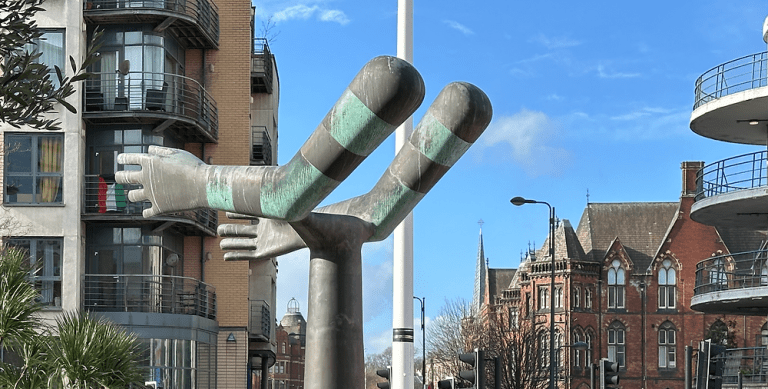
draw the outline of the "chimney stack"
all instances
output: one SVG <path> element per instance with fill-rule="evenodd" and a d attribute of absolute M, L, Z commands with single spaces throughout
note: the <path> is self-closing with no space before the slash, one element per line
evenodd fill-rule
<path fill-rule="evenodd" d="M 696 178 L 698 173 L 704 166 L 704 162 L 698 161 L 689 161 L 681 163 L 682 177 L 682 197 L 692 197 L 696 195 L 697 191 L 697 185 Z"/>

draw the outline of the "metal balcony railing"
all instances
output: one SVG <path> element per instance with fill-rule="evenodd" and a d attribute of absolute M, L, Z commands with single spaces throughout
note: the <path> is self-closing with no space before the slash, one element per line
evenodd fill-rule
<path fill-rule="evenodd" d="M 742 376 L 742 382 L 750 387 L 765 387 L 764 384 L 768 383 L 768 349 L 765 347 L 754 347 L 750 348 L 739 348 L 727 349 L 724 354 L 716 357 L 722 359 L 724 368 L 723 373 L 723 385 L 733 385 L 738 383 L 738 376 L 740 372 Z M 761 383 L 764 385 L 755 386 L 756 383 Z"/>
<path fill-rule="evenodd" d="M 266 38 L 255 38 L 253 41 L 253 48 L 251 70 L 251 93 L 272 93 L 273 89 L 273 76 L 272 55 Z"/>
<path fill-rule="evenodd" d="M 201 47 L 214 47 L 218 45 L 219 35 L 219 21 L 218 8 L 216 4 L 207 0 L 83 0 L 84 16 L 87 22 L 107 24 L 112 24 L 116 22 L 145 22 L 154 17 L 159 17 L 168 20 L 162 24 L 171 23 L 165 27 L 182 30 L 186 33 L 178 36 L 187 38 L 193 47 L 198 47 L 198 42 Z M 199 30 L 201 39 L 188 39 L 194 35 L 190 28 Z M 205 40 L 211 43 L 206 45 Z"/>
<path fill-rule="evenodd" d="M 131 202 L 127 200 L 127 194 L 129 190 L 138 189 L 140 185 L 116 184 L 112 178 L 106 179 L 98 175 L 84 175 L 84 195 L 83 214 L 90 215 L 119 216 L 123 215 L 132 216 L 141 216 L 143 210 L 151 207 L 150 201 L 139 202 Z M 173 213 L 164 216 L 182 219 L 197 225 L 214 235 L 218 224 L 218 213 L 210 208 Z"/>
<path fill-rule="evenodd" d="M 696 277 L 694 291 L 694 296 L 719 291 L 763 287 L 768 288 L 768 248 L 741 253 L 715 256 L 699 262 L 696 267 Z"/>
<path fill-rule="evenodd" d="M 251 141 L 252 147 L 251 152 L 250 165 L 264 165 L 268 166 L 272 165 L 273 160 L 272 157 L 272 146 L 270 137 L 266 127 L 264 126 L 251 126 Z"/>
<path fill-rule="evenodd" d="M 739 155 L 704 166 L 697 174 L 696 180 L 697 186 L 696 201 L 720 194 L 741 190 L 763 187 L 768 185 L 768 156 L 766 151 L 760 151 L 754 153 Z"/>
<path fill-rule="evenodd" d="M 130 72 L 125 75 L 112 72 L 96 73 L 86 81 L 84 94 L 85 106 L 84 115 L 95 114 L 103 115 L 108 112 L 131 113 L 135 116 L 157 116 L 161 119 L 177 119 L 193 124 L 205 139 L 214 140 L 218 139 L 218 112 L 216 102 L 208 91 L 195 80 L 184 76 L 166 73 L 144 72 Z"/>
<path fill-rule="evenodd" d="M 216 296 L 214 287 L 195 279 L 187 277 L 155 275 L 97 274 L 85 274 L 83 285 L 83 308 L 90 311 L 109 312 L 141 312 L 195 315 L 216 320 Z"/>
<path fill-rule="evenodd" d="M 735 93 L 768 85 L 767 82 L 768 78 L 767 69 L 768 52 L 761 52 L 742 57 L 719 65 L 707 71 L 696 80 L 695 87 L 695 99 L 693 110 L 710 101 Z"/>
<path fill-rule="evenodd" d="M 271 317 L 269 305 L 265 300 L 250 300 L 250 311 L 248 329 L 250 339 L 251 338 L 255 338 L 263 342 L 268 342 L 270 338 L 271 324 Z"/>

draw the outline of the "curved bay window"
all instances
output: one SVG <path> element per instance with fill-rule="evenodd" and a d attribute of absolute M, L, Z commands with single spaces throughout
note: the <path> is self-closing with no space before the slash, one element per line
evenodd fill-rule
<path fill-rule="evenodd" d="M 183 283 L 179 285 L 174 284 L 183 281 L 179 276 L 183 274 L 183 262 L 181 258 L 183 250 L 183 237 L 168 231 L 154 235 L 149 226 L 135 227 L 106 226 L 101 225 L 89 225 L 86 232 L 87 249 L 84 300 L 86 309 L 105 311 L 121 311 L 164 312 L 168 309 L 174 309 L 179 301 L 177 294 L 186 287 Z"/>
<path fill-rule="evenodd" d="M 625 270 L 621 267 L 621 263 L 618 259 L 614 259 L 612 262 L 607 274 L 608 282 L 608 309 L 621 309 L 625 308 Z"/>
<path fill-rule="evenodd" d="M 144 380 L 148 382 L 153 381 L 157 383 L 157 388 L 211 388 L 215 387 L 216 368 L 217 364 L 216 359 L 217 354 L 215 345 L 193 340 L 150 338 L 148 339 L 140 339 L 140 363 L 144 368 Z"/>
<path fill-rule="evenodd" d="M 676 309 L 676 271 L 672 266 L 672 260 L 666 259 L 662 262 L 662 266 L 659 270 L 658 277 L 658 309 Z"/>

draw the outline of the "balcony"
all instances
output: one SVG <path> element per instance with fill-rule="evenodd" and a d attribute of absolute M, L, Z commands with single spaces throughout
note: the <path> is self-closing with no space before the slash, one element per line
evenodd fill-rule
<path fill-rule="evenodd" d="M 736 254 L 714 256 L 698 263 L 696 270 L 696 278 L 694 290 L 694 295 L 691 300 L 691 309 L 706 313 L 750 315 L 768 315 L 768 249 L 764 249 Z"/>
<path fill-rule="evenodd" d="M 138 189 L 140 185 L 124 185 L 115 183 L 111 178 L 106 179 L 97 175 L 84 175 L 83 221 L 106 221 L 110 222 L 123 221 L 146 223 L 161 223 L 167 227 L 173 226 L 186 235 L 196 235 L 215 236 L 218 222 L 218 213 L 210 208 L 180 212 L 157 216 L 147 219 L 142 216 L 142 211 L 151 207 L 150 202 L 133 202 L 127 201 L 127 194 L 129 190 Z"/>
<path fill-rule="evenodd" d="M 691 209 L 691 218 L 701 224 L 740 227 L 756 229 L 768 228 L 768 211 L 765 206 L 768 196 L 768 164 L 766 151 L 741 155 L 713 163 L 702 168 L 697 174 L 697 191 L 694 204 Z"/>
<path fill-rule="evenodd" d="M 695 101 L 690 123 L 691 130 L 702 136 L 717 140 L 743 144 L 766 145 L 766 126 L 749 124 L 756 119 L 768 119 L 766 108 L 768 104 L 768 52 L 761 52 L 736 59 L 714 67 L 700 76 L 695 82 Z"/>
<path fill-rule="evenodd" d="M 264 126 L 251 126 L 251 139 L 252 147 L 250 161 L 250 166 L 269 166 L 273 165 L 272 150 L 272 145 L 270 137 L 266 127 Z"/>
<path fill-rule="evenodd" d="M 742 376 L 742 383 L 744 388 L 765 388 L 768 383 L 768 349 L 765 347 L 754 347 L 750 348 L 739 348 L 727 349 L 725 353 L 717 357 L 723 360 L 723 388 L 737 388 L 739 372 Z"/>
<path fill-rule="evenodd" d="M 155 32 L 161 32 L 168 28 L 177 37 L 186 48 L 209 49 L 218 49 L 219 31 L 219 19 L 217 5 L 207 0 L 83 0 L 84 11 L 83 15 L 86 23 L 99 25 L 118 24 L 145 23 L 155 24 Z"/>
<path fill-rule="evenodd" d="M 261 342 L 269 342 L 271 330 L 271 316 L 269 306 L 267 302 L 263 300 L 252 300 L 250 303 L 250 310 L 248 328 L 249 338 L 254 341 Z"/>
<path fill-rule="evenodd" d="M 91 78 L 87 80 L 84 95 L 85 107 L 82 119 L 91 124 L 110 124 L 129 123 L 154 124 L 156 132 L 169 131 L 185 142 L 216 142 L 218 138 L 218 114 L 216 102 L 209 93 L 196 81 L 187 77 L 166 73 L 130 72 L 124 76 L 118 73 L 97 73 Z"/>
<path fill-rule="evenodd" d="M 215 290 L 212 286 L 195 279 L 186 277 L 158 275 L 98 274 L 85 274 L 83 285 L 83 309 L 96 312 L 136 312 L 193 315 L 216 320 L 216 297 Z"/>
<path fill-rule="evenodd" d="M 254 38 L 251 68 L 251 93 L 266 93 L 271 94 L 273 91 L 273 66 L 272 55 L 267 42 L 266 38 Z"/>

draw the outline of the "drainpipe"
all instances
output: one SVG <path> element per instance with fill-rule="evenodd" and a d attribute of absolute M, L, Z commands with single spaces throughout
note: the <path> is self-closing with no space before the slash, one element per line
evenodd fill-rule
<path fill-rule="evenodd" d="M 647 285 L 643 282 L 640 283 L 641 299 L 642 307 L 641 311 L 642 317 L 641 329 L 642 343 L 644 346 L 646 343 L 646 330 L 647 326 L 646 319 L 647 321 L 646 308 L 647 303 L 646 298 L 646 287 Z M 644 349 L 641 354 L 642 376 L 642 387 L 647 389 L 646 381 L 647 379 L 646 352 Z"/>

